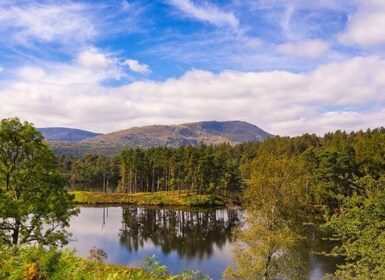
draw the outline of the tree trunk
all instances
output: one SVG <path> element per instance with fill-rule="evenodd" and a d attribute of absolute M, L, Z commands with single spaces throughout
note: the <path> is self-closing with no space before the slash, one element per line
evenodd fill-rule
<path fill-rule="evenodd" d="M 21 222 L 20 224 L 20 221 L 17 219 L 16 218 L 15 225 L 12 236 L 12 245 L 18 245 L 19 234 Z"/>
<path fill-rule="evenodd" d="M 270 273 L 269 269 L 270 271 L 270 264 L 272 256 L 272 255 L 269 251 L 267 258 L 265 266 L 265 271 L 264 275 L 263 280 L 269 280 L 270 278 L 269 273 L 270 275 L 269 271 Z"/>
<path fill-rule="evenodd" d="M 106 191 L 106 181 L 105 174 L 103 174 L 103 193 L 107 192 Z"/>

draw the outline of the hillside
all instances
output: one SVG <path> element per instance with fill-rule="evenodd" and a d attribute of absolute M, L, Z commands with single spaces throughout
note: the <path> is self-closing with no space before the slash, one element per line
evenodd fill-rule
<path fill-rule="evenodd" d="M 47 141 L 57 141 L 74 142 L 79 141 L 101 135 L 100 133 L 96 133 L 83 130 L 70 128 L 57 127 L 53 127 L 51 128 L 37 128 L 42 134 Z"/>
<path fill-rule="evenodd" d="M 240 121 L 230 121 L 224 122 L 208 121 L 206 122 L 201 122 L 176 125 L 155 125 L 140 127 L 136 127 L 93 137 L 77 142 L 51 142 L 51 146 L 55 153 L 76 156 L 80 156 L 92 153 L 98 154 L 113 155 L 118 154 L 123 148 L 142 147 L 175 147 L 191 145 L 196 146 L 201 143 L 208 144 L 214 144 L 229 143 L 233 145 L 245 142 L 261 141 L 272 136 L 272 135 L 252 124 Z"/>

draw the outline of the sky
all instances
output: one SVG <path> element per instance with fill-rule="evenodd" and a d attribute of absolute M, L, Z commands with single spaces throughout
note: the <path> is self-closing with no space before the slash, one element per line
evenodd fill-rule
<path fill-rule="evenodd" d="M 105 133 L 137 126 L 157 124 L 175 124 L 213 120 L 221 121 L 238 120 L 250 122 L 273 134 L 295 136 L 307 133 L 323 134 L 335 130 L 355 131 L 384 126 L 385 114 L 385 0 L 222 0 L 146 0 L 100 1 L 0 0 L 0 118 L 18 117 L 32 123 L 37 127 L 70 127 Z"/>

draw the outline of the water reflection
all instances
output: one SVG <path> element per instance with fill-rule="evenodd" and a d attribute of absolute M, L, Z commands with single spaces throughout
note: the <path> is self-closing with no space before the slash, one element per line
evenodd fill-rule
<path fill-rule="evenodd" d="M 189 209 L 134 207 L 81 207 L 81 212 L 79 216 L 72 219 L 70 229 L 74 240 L 69 246 L 76 249 L 80 255 L 87 256 L 90 249 L 94 247 L 104 249 L 108 256 L 107 263 L 134 266 L 139 266 L 145 255 L 150 256 L 154 254 L 161 263 L 168 266 L 173 273 L 178 273 L 185 269 L 198 269 L 216 279 L 221 279 L 222 273 L 232 260 L 232 246 L 231 231 L 244 220 L 244 212 L 225 209 Z M 300 255 L 304 263 L 300 264 L 306 271 L 307 279 L 319 279 L 327 272 L 333 272 L 335 269 L 336 259 L 315 255 L 311 252 L 326 251 L 331 245 L 329 241 L 323 240 L 319 234 L 312 229 L 308 229 L 307 236 L 302 245 L 291 253 Z"/>
<path fill-rule="evenodd" d="M 190 259 L 195 258 L 201 260 L 212 256 L 214 245 L 221 249 L 231 238 L 231 230 L 240 223 L 239 211 L 220 209 L 222 210 L 199 210 L 201 211 L 147 208 L 125 207 L 123 210 L 123 221 L 119 236 L 120 243 L 126 247 L 130 252 L 140 250 L 147 242 L 151 241 L 155 246 L 159 247 L 163 254 L 168 255 L 175 250 L 179 257 Z"/>
<path fill-rule="evenodd" d="M 243 212 L 225 209 L 193 209 L 126 207 L 81 207 L 81 212 L 79 216 L 72 219 L 70 228 L 74 241 L 68 245 L 76 249 L 82 256 L 87 256 L 90 249 L 94 247 L 104 249 L 108 256 L 107 263 L 134 266 L 140 265 L 145 255 L 150 256 L 155 254 L 160 263 L 168 266 L 173 273 L 178 273 L 186 269 L 198 269 L 216 279 L 220 279 L 223 272 L 231 260 L 231 229 L 238 225 L 242 219 Z"/>

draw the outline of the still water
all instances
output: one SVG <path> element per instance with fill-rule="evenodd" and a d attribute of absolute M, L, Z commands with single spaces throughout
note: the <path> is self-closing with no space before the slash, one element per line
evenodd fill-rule
<path fill-rule="evenodd" d="M 94 247 L 103 249 L 108 255 L 106 262 L 116 264 L 132 266 L 140 266 L 144 256 L 156 255 L 158 261 L 163 265 L 167 265 L 171 273 L 179 273 L 185 269 L 198 269 L 214 279 L 220 279 L 223 272 L 231 261 L 231 232 L 233 228 L 239 226 L 244 219 L 242 211 L 227 209 L 197 209 L 157 208 L 124 206 L 125 207 L 82 207 L 80 214 L 71 221 L 70 231 L 73 235 L 69 246 L 76 249 L 80 255 L 87 256 L 90 249 Z M 309 279 L 319 279 L 325 272 L 331 272 L 335 270 L 335 260 L 308 253 Z M 323 250 L 326 243 L 312 233 L 311 237 L 314 248 L 309 248 L 309 252 L 315 250 Z"/>

